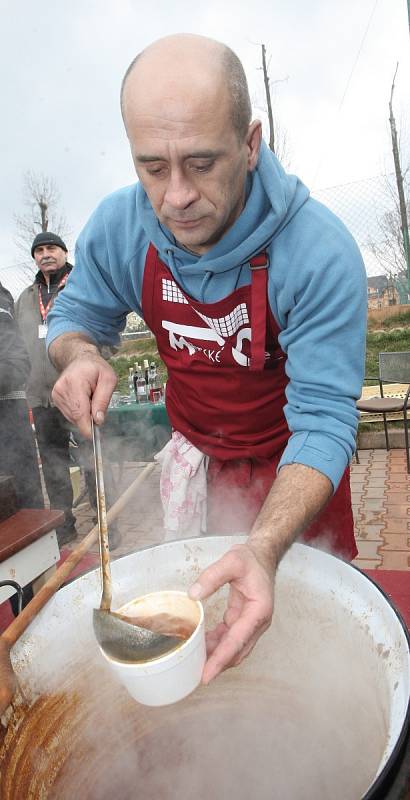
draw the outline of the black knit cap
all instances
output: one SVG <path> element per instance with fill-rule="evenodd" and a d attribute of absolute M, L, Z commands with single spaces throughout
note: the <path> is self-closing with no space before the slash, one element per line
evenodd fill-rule
<path fill-rule="evenodd" d="M 31 256 L 34 257 L 35 248 L 42 245 L 51 244 L 58 246 L 66 252 L 68 252 L 67 248 L 63 240 L 57 235 L 53 233 L 47 231 L 40 233 L 34 238 L 31 249 Z"/>

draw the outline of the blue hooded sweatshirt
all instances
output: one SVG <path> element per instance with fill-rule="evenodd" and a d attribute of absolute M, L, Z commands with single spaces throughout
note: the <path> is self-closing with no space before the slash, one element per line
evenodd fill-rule
<path fill-rule="evenodd" d="M 151 241 L 181 288 L 194 299 L 203 303 L 215 303 L 251 281 L 249 259 L 265 248 L 269 254 L 268 294 L 271 310 L 280 328 L 279 344 L 287 356 L 286 369 L 289 381 L 286 391 L 287 403 L 284 409 L 291 435 L 279 465 L 299 463 L 315 468 L 327 476 L 336 488 L 354 452 L 358 417 L 355 402 L 361 393 L 364 369 L 367 298 L 367 280 L 360 252 L 346 228 L 334 214 L 309 196 L 309 191 L 296 176 L 286 174 L 276 158 L 263 142 L 256 170 L 248 176 L 247 197 L 243 211 L 228 232 L 205 254 L 197 256 L 180 246 L 170 231 L 159 223 L 141 183 L 121 189 L 105 198 L 93 214 L 78 239 L 74 269 L 64 291 L 58 297 L 48 317 L 48 344 L 65 332 L 82 332 L 100 346 L 117 344 L 130 309 L 142 316 L 141 299 L 146 254 Z"/>

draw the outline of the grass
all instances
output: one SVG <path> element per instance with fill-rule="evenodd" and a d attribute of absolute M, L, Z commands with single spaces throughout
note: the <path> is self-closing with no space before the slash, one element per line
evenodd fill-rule
<path fill-rule="evenodd" d="M 369 432 L 384 431 L 383 421 L 377 422 L 369 422 L 359 421 L 359 432 Z M 389 420 L 387 424 L 388 426 L 388 431 L 396 429 L 399 430 L 403 430 L 403 421 L 399 420 Z"/>
<path fill-rule="evenodd" d="M 378 376 L 378 358 L 379 352 L 400 352 L 410 350 L 410 327 L 402 330 L 386 330 L 382 332 L 373 332 L 369 330 L 367 336 L 366 361 L 366 376 Z"/>
<path fill-rule="evenodd" d="M 369 332 L 377 329 L 383 329 L 383 332 L 395 327 L 410 326 L 410 308 L 409 311 L 402 312 L 387 318 L 381 322 L 379 320 L 369 317 L 368 324 Z"/>

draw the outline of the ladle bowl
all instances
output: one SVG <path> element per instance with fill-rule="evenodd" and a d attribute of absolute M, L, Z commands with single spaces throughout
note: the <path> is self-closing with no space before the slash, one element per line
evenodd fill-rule
<path fill-rule="evenodd" d="M 155 659 L 173 650 L 181 644 L 181 637 L 159 634 L 126 621 L 122 616 L 114 612 L 99 608 L 93 610 L 93 627 L 98 642 L 103 651 L 112 658 L 125 663 L 133 663 Z"/>

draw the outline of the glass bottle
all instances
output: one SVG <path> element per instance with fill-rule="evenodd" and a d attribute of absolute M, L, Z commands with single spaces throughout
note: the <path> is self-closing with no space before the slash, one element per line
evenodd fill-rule
<path fill-rule="evenodd" d="M 147 385 L 144 374 L 141 369 L 139 365 L 138 366 L 137 376 L 136 383 L 136 394 L 137 402 L 144 403 L 148 401 L 147 389 Z"/>
<path fill-rule="evenodd" d="M 129 368 L 128 381 L 128 392 L 129 398 L 131 402 L 135 402 L 136 397 L 135 393 L 134 378 L 134 371 L 132 367 Z"/>
<path fill-rule="evenodd" d="M 148 386 L 149 380 L 149 361 L 146 359 L 145 358 L 143 363 L 144 367 L 144 370 L 145 380 Z"/>

